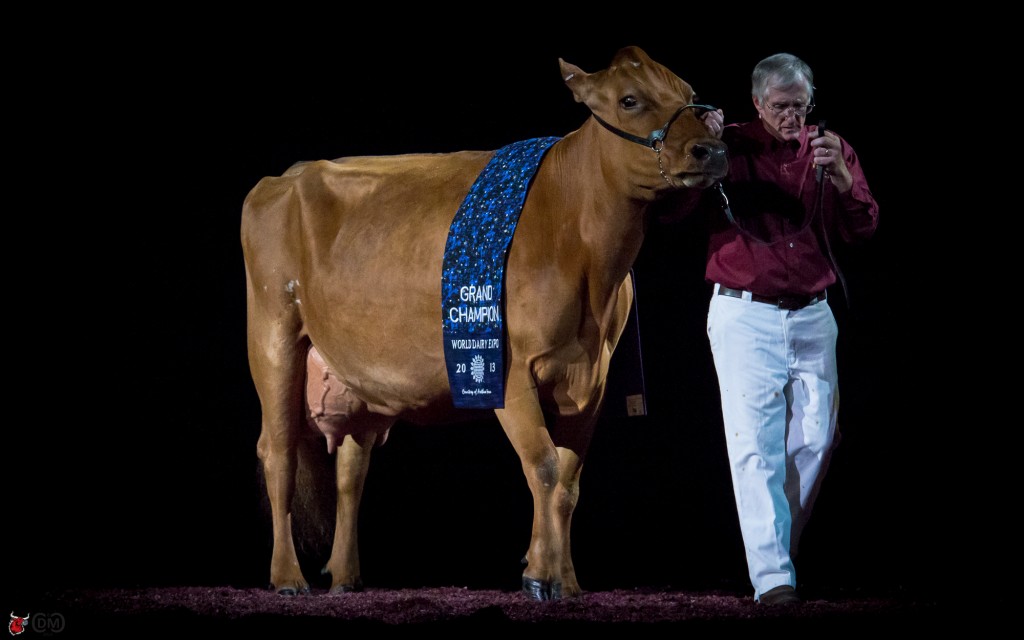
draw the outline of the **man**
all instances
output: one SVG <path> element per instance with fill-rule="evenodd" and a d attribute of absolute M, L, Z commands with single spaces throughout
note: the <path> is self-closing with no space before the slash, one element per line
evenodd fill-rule
<path fill-rule="evenodd" d="M 730 469 L 749 575 L 758 602 L 767 606 L 799 602 L 793 557 L 827 467 L 836 434 L 839 399 L 836 354 L 837 327 L 825 290 L 843 278 L 831 254 L 836 242 L 852 243 L 872 237 L 878 223 L 878 209 L 855 151 L 840 135 L 806 123 L 814 105 L 813 73 L 808 65 L 794 55 L 779 53 L 758 62 L 752 74 L 752 100 L 759 120 L 724 126 L 721 111 L 706 114 L 707 127 L 729 144 L 730 172 L 721 189 L 702 194 L 699 207 L 712 215 L 705 277 L 713 287 L 707 321 L 707 331 L 718 378 Z"/>

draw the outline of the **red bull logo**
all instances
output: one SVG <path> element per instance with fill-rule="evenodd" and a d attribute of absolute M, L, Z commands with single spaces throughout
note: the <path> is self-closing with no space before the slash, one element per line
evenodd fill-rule
<path fill-rule="evenodd" d="M 27 614 L 23 616 L 16 616 L 12 610 L 11 615 L 11 619 L 9 623 L 9 631 L 12 636 L 16 636 L 22 634 L 25 630 L 30 616 Z"/>

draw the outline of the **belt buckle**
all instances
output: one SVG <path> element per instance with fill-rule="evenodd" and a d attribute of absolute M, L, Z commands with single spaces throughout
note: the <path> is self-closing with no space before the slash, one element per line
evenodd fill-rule
<path fill-rule="evenodd" d="M 777 301 L 777 305 L 780 309 L 787 310 L 798 310 L 807 305 L 807 301 L 793 296 L 780 296 Z"/>

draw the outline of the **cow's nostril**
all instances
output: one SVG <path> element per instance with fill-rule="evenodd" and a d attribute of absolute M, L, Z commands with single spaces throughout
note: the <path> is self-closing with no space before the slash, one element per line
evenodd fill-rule
<path fill-rule="evenodd" d="M 701 144 L 694 144 L 691 150 L 693 157 L 700 161 L 716 160 L 725 156 L 727 150 L 722 146 L 709 146 Z"/>

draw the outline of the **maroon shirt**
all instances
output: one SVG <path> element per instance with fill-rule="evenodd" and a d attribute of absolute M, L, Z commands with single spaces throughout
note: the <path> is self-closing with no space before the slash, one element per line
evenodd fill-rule
<path fill-rule="evenodd" d="M 732 224 L 723 212 L 717 189 L 708 189 L 701 200 L 701 209 L 713 208 L 706 268 L 706 281 L 767 296 L 817 294 L 836 282 L 822 234 L 823 221 L 833 248 L 840 240 L 850 243 L 869 238 L 875 231 L 878 221 L 878 206 L 871 193 L 858 158 L 852 147 L 841 137 L 844 160 L 853 179 L 853 187 L 841 195 L 828 178 L 824 176 L 823 216 L 815 215 L 819 190 L 808 135 L 813 128 L 806 124 L 798 142 L 780 142 L 764 128 L 759 120 L 742 124 L 731 124 L 724 129 L 722 138 L 728 145 L 730 161 L 729 175 L 722 182 L 736 224 Z"/>

